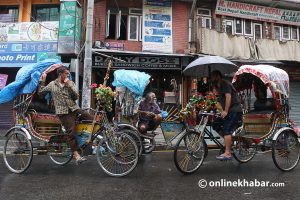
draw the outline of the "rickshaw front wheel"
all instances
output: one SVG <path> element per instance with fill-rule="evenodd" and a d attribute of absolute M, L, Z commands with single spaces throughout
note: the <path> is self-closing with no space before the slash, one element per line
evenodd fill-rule
<path fill-rule="evenodd" d="M 188 131 L 179 139 L 175 146 L 174 155 L 174 162 L 176 167 L 181 173 L 186 174 L 191 174 L 198 170 L 198 169 L 202 164 L 207 154 L 207 145 L 202 134 L 194 131 Z"/>
<path fill-rule="evenodd" d="M 7 135 L 7 138 L 4 145 L 4 151 L 3 155 L 4 161 L 6 166 L 11 172 L 20 174 L 21 173 L 25 172 L 29 167 L 32 161 L 33 156 L 33 152 L 32 143 L 31 141 L 23 130 L 19 128 L 13 128 L 15 129 L 11 129 Z"/>
<path fill-rule="evenodd" d="M 272 147 L 272 155 L 273 161 L 276 167 L 281 170 L 284 171 L 290 171 L 296 167 L 299 161 L 300 155 L 300 145 L 296 134 L 291 130 L 285 130 L 280 133 L 276 139 L 277 140 L 273 140 Z"/>
<path fill-rule="evenodd" d="M 103 141 L 98 144 L 96 151 L 96 155 L 98 163 L 105 173 L 111 176 L 117 177 L 121 177 L 126 175 L 133 171 L 137 165 L 138 159 L 138 148 L 136 142 L 128 134 L 120 132 L 120 134 L 116 133 L 114 135 L 114 142 L 109 144 L 108 142 Z"/>

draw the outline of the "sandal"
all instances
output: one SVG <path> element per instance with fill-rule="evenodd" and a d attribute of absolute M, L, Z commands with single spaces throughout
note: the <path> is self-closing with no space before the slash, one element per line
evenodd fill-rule
<path fill-rule="evenodd" d="M 81 158 L 75 159 L 76 166 L 77 165 L 78 165 L 88 160 L 84 157 L 79 157 Z"/>
<path fill-rule="evenodd" d="M 227 161 L 232 159 L 232 157 L 231 156 L 227 156 L 224 154 L 220 154 L 222 155 L 216 156 L 216 160 L 217 159 L 221 161 Z"/>

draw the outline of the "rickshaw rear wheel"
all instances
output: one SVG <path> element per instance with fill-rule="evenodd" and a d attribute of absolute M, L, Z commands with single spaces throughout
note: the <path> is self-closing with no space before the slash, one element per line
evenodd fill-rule
<path fill-rule="evenodd" d="M 181 173 L 186 174 L 191 174 L 198 170 L 198 169 L 202 164 L 207 154 L 208 148 L 207 150 L 207 145 L 202 134 L 194 131 L 188 131 L 179 139 L 175 146 L 174 155 L 174 162 L 176 167 Z"/>
<path fill-rule="evenodd" d="M 140 137 L 138 132 L 132 129 L 127 128 L 117 127 L 119 128 L 118 131 L 121 132 L 128 134 L 128 135 L 133 138 L 136 143 L 138 148 L 138 152 L 139 156 L 141 156 L 143 149 L 143 143 L 141 137 Z"/>
<path fill-rule="evenodd" d="M 32 161 L 33 156 L 33 152 L 32 143 L 31 141 L 23 130 L 19 128 L 14 128 L 7 134 L 7 138 L 4 145 L 4 151 L 3 155 L 4 161 L 6 166 L 11 172 L 19 174 L 25 172 L 29 167 Z"/>
<path fill-rule="evenodd" d="M 117 177 L 121 177 L 126 175 L 133 171 L 137 165 L 138 159 L 138 148 L 136 142 L 128 135 L 123 133 L 121 134 L 115 133 L 114 138 L 115 144 L 111 143 L 109 145 L 105 142 L 99 143 L 96 150 L 96 155 L 98 163 L 105 173 L 111 176 Z"/>
<path fill-rule="evenodd" d="M 243 127 L 244 126 L 240 126 L 234 133 L 234 138 L 232 141 L 232 148 L 233 156 L 238 162 L 242 163 L 246 163 L 253 159 L 257 151 L 257 146 L 258 145 L 247 142 L 248 140 L 245 138 L 243 138 L 245 134 Z"/>
<path fill-rule="evenodd" d="M 72 160 L 73 156 L 73 154 L 70 148 L 70 146 L 68 142 L 66 142 L 62 143 L 52 144 L 50 149 L 49 156 L 51 160 L 52 161 L 56 164 L 62 166 L 67 164 Z"/>
<path fill-rule="evenodd" d="M 272 155 L 273 161 L 276 167 L 281 170 L 287 172 L 285 171 L 290 171 L 296 167 L 299 161 L 300 155 L 300 145 L 296 134 L 291 130 L 285 130 L 279 134 L 276 140 L 273 140 L 272 147 Z"/>

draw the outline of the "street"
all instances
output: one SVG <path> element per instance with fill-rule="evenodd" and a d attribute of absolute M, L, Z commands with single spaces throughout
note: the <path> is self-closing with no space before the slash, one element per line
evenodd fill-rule
<path fill-rule="evenodd" d="M 173 161 L 173 151 L 155 152 L 151 154 L 142 156 L 136 169 L 128 176 L 121 178 L 110 177 L 104 173 L 98 165 L 95 157 L 89 157 L 87 162 L 77 166 L 73 162 L 64 167 L 57 166 L 49 160 L 47 156 L 35 156 L 29 169 L 22 175 L 13 174 L 6 169 L 2 155 L 0 158 L 0 199 L 3 200 L 52 199 L 104 199 L 108 200 L 113 199 L 142 199 L 146 200 L 169 199 L 249 199 L 298 199 L 300 195 L 299 186 L 300 188 L 300 175 L 298 166 L 291 172 L 284 173 L 277 169 L 273 163 L 271 153 L 257 154 L 253 160 L 246 164 L 238 164 L 235 160 L 226 162 L 221 162 L 214 159 L 219 151 L 210 150 L 207 159 L 197 172 L 191 175 L 182 175 L 176 168 Z M 284 184 L 284 186 L 278 187 L 252 187 L 251 182 L 257 181 Z M 243 186 L 239 185 L 235 187 L 228 185 L 228 182 L 241 181 L 250 183 L 250 185 Z M 206 188 L 199 188 L 198 182 L 203 179 L 208 183 Z M 223 182 L 222 187 L 217 187 L 218 182 Z"/>

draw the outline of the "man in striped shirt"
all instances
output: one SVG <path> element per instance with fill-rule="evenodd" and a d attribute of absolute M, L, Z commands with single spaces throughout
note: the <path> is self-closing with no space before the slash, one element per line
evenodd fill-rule
<path fill-rule="evenodd" d="M 75 159 L 77 164 L 79 164 L 87 159 L 81 156 L 78 151 L 79 149 L 75 137 L 75 122 L 78 117 L 82 120 L 93 120 L 93 116 L 88 113 L 84 111 L 77 105 L 76 100 L 78 99 L 79 95 L 74 83 L 68 78 L 70 74 L 69 69 L 63 66 L 57 69 L 58 78 L 56 80 L 52 81 L 45 87 L 45 82 L 47 74 L 43 73 L 41 77 L 38 90 L 38 94 L 46 93 L 47 92 L 51 92 L 55 107 L 55 112 L 58 116 L 68 135 L 69 135 L 68 140 Z"/>

